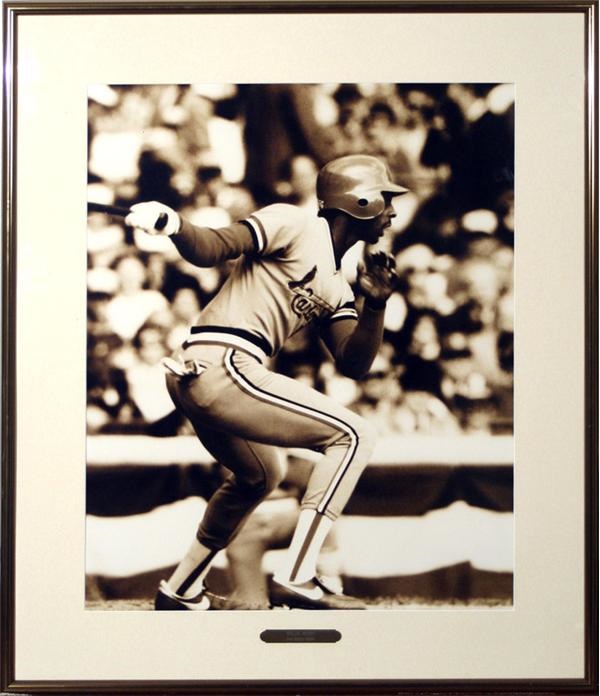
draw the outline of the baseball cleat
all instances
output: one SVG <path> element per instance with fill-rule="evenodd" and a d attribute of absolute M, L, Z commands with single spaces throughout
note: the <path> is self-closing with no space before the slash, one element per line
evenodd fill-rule
<path fill-rule="evenodd" d="M 211 602 L 205 591 L 192 598 L 185 598 L 173 592 L 163 579 L 156 594 L 154 607 L 156 611 L 163 610 L 171 611 L 176 610 L 184 610 L 201 611 L 211 609 Z"/>
<path fill-rule="evenodd" d="M 331 589 L 319 578 L 315 577 L 311 580 L 300 585 L 294 585 L 290 583 L 283 583 L 273 579 L 270 594 L 271 606 L 316 610 L 325 610 L 342 609 L 351 610 L 366 609 L 366 604 L 357 598 L 342 594 Z"/>

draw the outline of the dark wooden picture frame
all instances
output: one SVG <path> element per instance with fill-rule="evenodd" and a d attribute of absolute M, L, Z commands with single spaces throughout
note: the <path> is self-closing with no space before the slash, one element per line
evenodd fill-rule
<path fill-rule="evenodd" d="M 401 0 L 368 2 L 361 0 L 238 2 L 127 2 L 12 2 L 3 3 L 4 39 L 3 181 L 2 342 L 2 470 L 1 642 L 0 687 L 1 693 L 212 694 L 330 694 L 467 693 L 555 693 L 592 694 L 598 692 L 598 266 L 598 152 L 598 4 L 593 0 L 545 0 L 465 1 L 449 4 L 436 0 Z M 585 81 L 583 104 L 578 105 L 584 115 L 583 146 L 585 200 L 579 202 L 585 229 L 574 231 L 584 236 L 584 296 L 572 298 L 575 303 L 585 304 L 584 335 L 578 337 L 585 355 L 584 404 L 579 404 L 585 420 L 579 424 L 585 461 L 583 501 L 584 534 L 585 572 L 582 596 L 585 620 L 581 627 L 584 650 L 582 675 L 539 678 L 447 679 L 346 679 L 337 674 L 327 679 L 295 679 L 291 665 L 289 679 L 246 680 L 237 677 L 232 663 L 232 679 L 212 680 L 93 679 L 23 678 L 16 673 L 16 630 L 17 480 L 20 472 L 17 454 L 17 413 L 22 395 L 17 387 L 17 321 L 18 279 L 22 269 L 18 260 L 19 224 L 17 201 L 17 173 L 20 167 L 18 122 L 21 93 L 18 89 L 20 19 L 27 17 L 56 17 L 137 15 L 232 15 L 238 13 L 253 15 L 313 14 L 326 16 L 384 13 L 396 18 L 404 15 L 471 14 L 479 16 L 511 13 L 515 16 L 551 14 L 564 17 L 577 15 L 581 20 L 586 54 L 580 57 L 584 73 L 577 78 Z M 365 646 L 365 651 L 378 649 L 374 646 Z M 42 345 L 39 359 L 45 359 Z"/>

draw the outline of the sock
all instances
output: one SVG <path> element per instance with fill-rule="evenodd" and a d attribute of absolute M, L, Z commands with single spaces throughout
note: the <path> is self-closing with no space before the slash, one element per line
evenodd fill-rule
<path fill-rule="evenodd" d="M 206 547 L 196 540 L 194 540 L 186 555 L 179 564 L 169 579 L 168 583 L 172 590 L 179 595 L 185 597 L 194 597 L 201 593 L 204 587 L 204 580 L 210 568 L 210 565 L 217 552 Z"/>
<path fill-rule="evenodd" d="M 322 545 L 333 524 L 332 520 L 312 509 L 303 509 L 300 514 L 288 552 L 288 560 L 283 572 L 277 574 L 276 579 L 281 582 L 290 582 L 296 584 L 301 584 L 310 580 L 315 576 L 317 559 Z"/>

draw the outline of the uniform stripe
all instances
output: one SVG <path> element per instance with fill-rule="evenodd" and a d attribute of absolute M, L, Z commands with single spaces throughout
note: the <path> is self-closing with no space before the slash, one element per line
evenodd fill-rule
<path fill-rule="evenodd" d="M 200 345 L 204 344 L 211 345 L 218 345 L 229 348 L 234 347 L 239 349 L 251 355 L 257 359 L 262 363 L 265 358 L 265 354 L 252 343 L 241 338 L 217 333 L 207 333 L 202 335 L 194 336 L 190 335 L 182 344 L 184 349 L 192 345 Z"/>
<path fill-rule="evenodd" d="M 307 533 L 290 574 L 290 581 L 294 582 L 296 578 L 308 550 L 316 534 L 319 525 L 323 518 L 322 514 L 317 513 L 314 518 Z"/>
<path fill-rule="evenodd" d="M 255 220 L 258 225 L 259 230 L 262 240 L 262 245 L 261 252 L 265 251 L 267 244 L 267 235 L 265 229 L 261 220 L 257 216 L 251 215 L 252 219 Z"/>
<path fill-rule="evenodd" d="M 341 310 L 334 313 L 329 319 L 329 323 L 336 321 L 340 319 L 353 319 L 358 320 L 358 315 L 356 311 L 348 310 Z"/>
<path fill-rule="evenodd" d="M 207 557 L 197 566 L 176 590 L 176 593 L 182 596 L 191 588 L 194 583 L 211 562 L 217 553 L 217 550 L 211 550 Z"/>
<path fill-rule="evenodd" d="M 252 226 L 256 235 L 256 239 L 257 253 L 261 253 L 265 250 L 267 243 L 267 238 L 266 233 L 261 221 L 255 215 L 251 215 L 246 219 Z"/>
<path fill-rule="evenodd" d="M 339 319 L 358 319 L 358 314 L 353 299 L 345 303 L 336 309 L 331 315 L 328 319 L 330 323 Z"/>
<path fill-rule="evenodd" d="M 204 325 L 202 326 L 193 326 L 190 328 L 191 340 L 197 339 L 198 335 L 207 334 L 216 334 L 223 335 L 227 337 L 232 336 L 254 344 L 257 347 L 266 355 L 270 357 L 273 353 L 272 347 L 268 340 L 263 336 L 245 329 L 230 327 L 226 327 L 215 325 Z"/>
<path fill-rule="evenodd" d="M 316 510 L 320 513 L 324 512 L 338 488 L 355 455 L 359 441 L 358 434 L 350 425 L 335 417 L 312 408 L 297 403 L 285 398 L 269 393 L 254 385 L 243 375 L 235 365 L 233 359 L 235 350 L 229 349 L 225 356 L 225 367 L 232 378 L 240 387 L 243 391 L 260 400 L 309 417 L 329 425 L 347 434 L 351 443 L 345 456 L 335 473 Z"/>
<path fill-rule="evenodd" d="M 249 220 L 243 220 L 240 222 L 247 227 L 251 234 L 254 244 L 256 253 L 259 253 L 260 243 L 259 237 L 257 231 L 253 225 Z"/>

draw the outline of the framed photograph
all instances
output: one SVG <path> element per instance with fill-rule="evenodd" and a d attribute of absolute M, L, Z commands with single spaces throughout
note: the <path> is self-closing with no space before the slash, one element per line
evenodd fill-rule
<path fill-rule="evenodd" d="M 4 156 L 1 693 L 217 694 L 598 693 L 597 3 L 593 2 L 398 2 L 4 2 Z"/>

